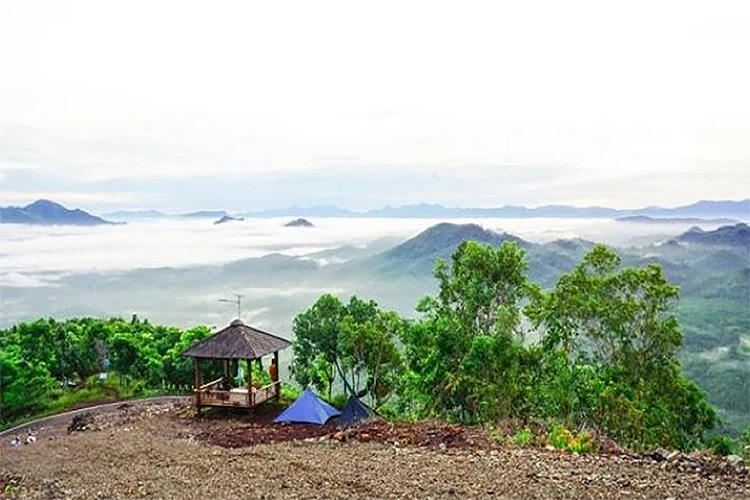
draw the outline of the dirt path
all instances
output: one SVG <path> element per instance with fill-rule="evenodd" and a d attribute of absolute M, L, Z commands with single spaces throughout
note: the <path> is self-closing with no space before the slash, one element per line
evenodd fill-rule
<path fill-rule="evenodd" d="M 190 396 L 156 396 L 158 397 L 147 398 L 136 400 L 124 400 L 90 406 L 53 415 L 34 420 L 0 432 L 0 439 L 11 438 L 16 435 L 23 435 L 27 430 L 32 429 L 36 431 L 41 429 L 62 428 L 66 428 L 72 420 L 75 415 L 81 414 L 87 412 L 94 414 L 115 410 L 124 404 L 136 405 L 145 404 L 156 404 L 173 401 L 190 401 Z"/>

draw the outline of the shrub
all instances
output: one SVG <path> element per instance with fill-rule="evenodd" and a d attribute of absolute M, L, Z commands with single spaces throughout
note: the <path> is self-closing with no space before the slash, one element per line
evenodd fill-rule
<path fill-rule="evenodd" d="M 333 395 L 331 399 L 328 402 L 334 407 L 341 410 L 345 407 L 348 401 L 348 396 L 343 393 L 338 393 Z"/>
<path fill-rule="evenodd" d="M 532 434 L 531 430 L 527 427 L 518 430 L 513 437 L 513 441 L 517 444 L 521 446 L 527 446 L 531 442 Z"/>
<path fill-rule="evenodd" d="M 732 454 L 734 450 L 735 446 L 735 441 L 731 437 L 724 435 L 714 435 L 708 440 L 707 444 L 709 449 L 715 454 L 722 456 L 726 456 Z"/>
<path fill-rule="evenodd" d="M 561 425 L 555 425 L 552 429 L 548 437 L 548 442 L 557 449 L 563 449 L 575 453 L 588 453 L 596 450 L 596 444 L 592 436 L 589 432 L 583 431 L 577 433 L 573 432 Z"/>

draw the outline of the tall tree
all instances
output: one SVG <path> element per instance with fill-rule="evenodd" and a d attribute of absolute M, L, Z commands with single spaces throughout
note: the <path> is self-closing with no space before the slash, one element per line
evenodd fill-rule
<path fill-rule="evenodd" d="M 682 340 L 679 324 L 670 312 L 679 290 L 668 282 L 660 266 L 652 263 L 642 268 L 621 269 L 620 256 L 600 245 L 593 248 L 576 268 L 560 278 L 554 290 L 548 293 L 538 293 L 526 312 L 535 324 L 545 329 L 544 343 L 551 357 L 558 356 L 566 361 L 556 376 L 556 383 L 564 381 L 564 390 L 558 394 L 560 407 L 566 407 L 565 398 L 575 399 L 576 408 L 571 409 L 581 419 L 599 423 L 626 441 L 646 446 L 660 443 L 686 448 L 714 425 L 715 417 L 698 388 L 682 376 L 676 354 Z M 591 369 L 598 381 L 592 385 Z"/>
<path fill-rule="evenodd" d="M 523 348 L 521 344 L 521 301 L 527 293 L 526 265 L 523 250 L 514 243 L 506 242 L 498 247 L 467 241 L 460 244 L 452 257 L 450 268 L 444 261 L 437 261 L 435 272 L 440 291 L 437 297 L 426 297 L 419 303 L 418 310 L 424 314 L 424 319 L 404 331 L 403 338 L 410 373 L 406 377 L 405 393 L 428 412 L 447 411 L 458 419 L 469 420 L 510 413 L 519 388 L 514 384 Z"/>
<path fill-rule="evenodd" d="M 294 338 L 293 346 L 294 360 L 291 368 L 297 382 L 304 386 L 311 384 L 319 386 L 324 378 L 330 398 L 336 371 L 340 372 L 338 342 L 340 324 L 345 312 L 344 306 L 339 299 L 329 294 L 324 294 L 309 308 L 295 317 L 293 326 Z M 321 373 L 326 371 L 325 376 Z"/>

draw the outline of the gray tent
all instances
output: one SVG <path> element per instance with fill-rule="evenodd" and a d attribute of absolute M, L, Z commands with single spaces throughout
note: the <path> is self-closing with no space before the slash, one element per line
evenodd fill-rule
<path fill-rule="evenodd" d="M 346 427 L 367 420 L 378 417 L 375 411 L 370 408 L 353 395 L 349 399 L 346 405 L 342 411 L 337 423 L 338 427 Z"/>

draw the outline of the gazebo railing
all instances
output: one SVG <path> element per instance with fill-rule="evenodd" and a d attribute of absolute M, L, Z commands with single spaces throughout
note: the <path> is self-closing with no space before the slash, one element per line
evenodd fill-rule
<path fill-rule="evenodd" d="M 253 391 L 251 405 L 254 406 L 271 399 L 279 395 L 280 391 L 281 382 L 279 380 L 260 388 Z"/>
<path fill-rule="evenodd" d="M 200 404 L 209 406 L 213 405 L 224 406 L 234 406 L 253 407 L 280 395 L 280 380 L 259 388 L 253 388 L 250 392 L 245 388 L 236 388 L 232 390 L 222 390 L 218 389 L 222 380 L 221 378 L 203 385 L 199 387 Z"/>
<path fill-rule="evenodd" d="M 220 378 L 213 381 L 200 386 L 199 390 L 201 391 L 210 390 L 214 387 L 219 385 L 222 382 L 223 378 Z"/>

